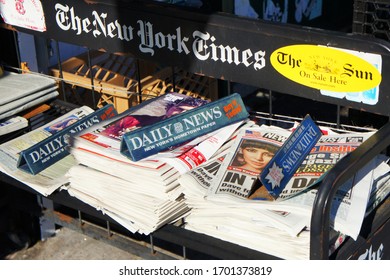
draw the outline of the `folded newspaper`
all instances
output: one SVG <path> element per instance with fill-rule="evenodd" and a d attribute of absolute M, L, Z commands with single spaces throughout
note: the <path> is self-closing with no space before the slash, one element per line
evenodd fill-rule
<path fill-rule="evenodd" d="M 145 183 L 141 185 L 137 182 L 122 179 L 112 174 L 105 173 L 86 166 L 78 165 L 71 167 L 68 173 L 69 183 L 66 188 L 69 194 L 90 205 L 116 220 L 123 226 L 133 233 L 149 234 L 167 223 L 170 223 L 188 212 L 189 210 L 184 198 L 177 190 L 178 182 L 168 190 L 163 185 L 153 184 L 149 184 L 147 178 L 143 179 Z"/>
<path fill-rule="evenodd" d="M 189 212 L 189 208 L 179 183 L 180 173 L 184 173 L 207 161 L 219 151 L 227 149 L 236 135 L 238 127 L 249 127 L 255 124 L 249 121 L 226 126 L 222 128 L 190 149 L 181 155 L 174 156 L 180 148 L 167 152 L 161 153 L 154 161 L 158 167 L 139 166 L 143 161 L 132 164 L 130 160 L 123 156 L 122 159 L 110 157 L 109 153 L 100 154 L 92 151 L 81 142 L 79 147 L 73 146 L 71 150 L 79 165 L 73 166 L 67 174 L 70 183 L 66 188 L 69 194 L 90 205 L 110 216 L 130 231 L 145 234 L 151 233 L 165 223 L 171 223 Z"/>
<path fill-rule="evenodd" d="M 28 121 L 26 118 L 19 116 L 14 116 L 0 121 L 0 136 L 3 135 L 19 130 L 28 126 Z"/>
<path fill-rule="evenodd" d="M 146 159 L 139 161 L 133 161 L 127 158 L 120 152 L 121 142 L 123 135 L 130 131 L 138 129 L 182 113 L 186 111 L 208 103 L 208 101 L 173 92 L 149 100 L 127 110 L 116 117 L 84 131 L 72 137 L 72 147 L 86 150 L 90 152 L 130 164 L 134 166 L 149 168 L 158 168 L 162 163 L 154 159 Z"/>
<path fill-rule="evenodd" d="M 0 119 L 2 119 L 13 116 L 22 111 L 42 103 L 59 95 L 58 90 L 57 92 L 58 87 L 54 79 L 40 76 L 35 74 L 31 74 L 27 73 L 23 74 L 18 74 L 11 72 L 5 72 L 3 76 L 0 77 Z"/>
<path fill-rule="evenodd" d="M 45 129 L 51 135 L 45 139 L 20 152 L 20 156 L 17 165 L 18 168 L 24 171 L 35 175 L 68 155 L 69 155 L 69 139 L 72 134 L 78 133 L 104 120 L 109 119 L 117 115 L 117 112 L 112 104 L 107 104 L 107 105 L 89 114 L 82 119 L 72 116 L 64 120 L 58 122 Z"/>

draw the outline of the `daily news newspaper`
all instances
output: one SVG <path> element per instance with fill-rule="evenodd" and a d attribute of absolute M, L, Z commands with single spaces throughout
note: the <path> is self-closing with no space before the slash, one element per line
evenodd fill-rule
<path fill-rule="evenodd" d="M 129 109 L 117 116 L 101 123 L 88 129 L 83 130 L 83 132 L 76 135 L 72 135 L 72 147 L 85 149 L 93 153 L 97 153 L 121 161 L 125 161 L 133 165 L 144 167 L 150 167 L 155 168 L 161 164 L 158 157 L 154 155 L 153 157 L 135 162 L 126 157 L 120 152 L 121 142 L 124 134 L 130 131 L 138 129 L 155 123 L 186 111 L 208 103 L 208 101 L 178 93 L 172 92 L 147 101 Z M 194 146 L 199 143 L 191 143 Z M 178 149 L 183 147 L 181 145 Z"/>
<path fill-rule="evenodd" d="M 64 176 L 71 166 L 77 164 L 75 160 L 70 154 L 40 173 L 36 175 L 29 174 L 17 168 L 17 164 L 20 152 L 36 144 L 54 134 L 58 131 L 70 125 L 92 113 L 94 110 L 87 106 L 83 106 L 73 110 L 54 120 L 46 125 L 0 145 L 0 171 L 20 181 L 45 196 L 49 195 L 58 188 L 67 183 L 67 179 Z"/>
<path fill-rule="evenodd" d="M 231 145 L 232 139 L 236 136 L 239 128 L 254 126 L 254 123 L 250 121 L 242 121 L 224 127 L 217 130 L 215 133 L 191 148 L 186 150 L 185 152 L 175 156 L 175 157 L 168 155 L 164 157 L 164 153 L 160 153 L 160 160 L 169 164 L 172 166 L 182 174 L 183 174 L 206 162 L 215 155 L 218 150 L 221 151 L 221 149 L 227 149 Z"/>

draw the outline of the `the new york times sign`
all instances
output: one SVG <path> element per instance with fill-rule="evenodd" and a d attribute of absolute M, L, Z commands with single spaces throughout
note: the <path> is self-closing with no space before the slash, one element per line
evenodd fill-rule
<path fill-rule="evenodd" d="M 66 5 L 58 4 L 55 5 L 56 17 L 56 22 L 59 28 L 64 31 L 71 32 L 78 36 L 83 35 L 91 35 L 96 39 L 104 38 L 111 40 L 118 40 L 124 42 L 138 41 L 138 48 L 141 53 L 150 55 L 150 58 L 154 56 L 157 50 L 167 50 L 173 53 L 188 55 L 192 54 L 198 59 L 202 61 L 212 60 L 224 63 L 239 65 L 241 64 L 246 67 L 253 67 L 254 70 L 261 70 L 265 65 L 265 52 L 261 50 L 255 50 L 247 49 L 241 50 L 235 46 L 219 44 L 217 38 L 212 34 L 206 31 L 195 30 L 190 34 L 183 34 L 181 26 L 179 26 L 172 32 L 168 33 L 160 32 L 157 25 L 149 21 L 137 20 L 135 26 L 123 24 L 117 19 L 110 19 L 108 13 L 98 12 L 92 9 L 90 17 L 81 18 L 77 14 L 76 8 Z"/>
<path fill-rule="evenodd" d="M 229 34 L 203 22 L 193 22 L 189 25 L 187 20 L 176 20 L 172 22 L 168 22 L 159 16 L 152 13 L 146 15 L 141 12 L 131 12 L 131 17 L 118 7 L 96 4 L 87 5 L 82 1 L 68 1 L 62 0 L 46 5 L 45 13 L 52 27 L 56 28 L 56 37 L 61 36 L 62 41 L 78 42 L 82 45 L 97 49 L 102 49 L 110 52 L 129 53 L 137 57 L 166 63 L 166 65 L 177 64 L 177 60 L 186 66 L 190 65 L 217 65 L 211 67 L 232 67 L 236 70 L 241 68 L 256 73 L 265 68 L 267 52 L 258 44 L 253 45 L 249 44 L 252 40 L 246 42 L 234 39 L 236 31 Z M 204 68 L 201 66 L 194 69 Z"/>

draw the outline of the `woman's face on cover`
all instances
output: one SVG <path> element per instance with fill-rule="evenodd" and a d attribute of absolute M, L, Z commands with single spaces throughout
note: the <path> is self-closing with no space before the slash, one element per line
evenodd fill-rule
<path fill-rule="evenodd" d="M 253 169 L 258 170 L 263 170 L 266 165 L 272 158 L 275 154 L 265 149 L 252 147 L 248 147 L 247 147 L 242 150 L 244 161 L 245 159 L 246 164 L 252 167 Z"/>

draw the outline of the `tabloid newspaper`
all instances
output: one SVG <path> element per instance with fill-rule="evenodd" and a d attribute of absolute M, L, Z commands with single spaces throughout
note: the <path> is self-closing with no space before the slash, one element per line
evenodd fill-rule
<path fill-rule="evenodd" d="M 20 181 L 45 196 L 47 196 L 60 187 L 68 182 L 65 175 L 69 168 L 76 164 L 75 160 L 70 154 L 46 169 L 37 175 L 33 175 L 25 172 L 17 168 L 17 164 L 22 151 L 46 139 L 55 133 L 50 128 L 59 123 L 69 118 L 74 118 L 80 120 L 95 111 L 87 106 L 82 106 L 82 107 L 75 109 L 45 125 L 37 129 L 16 138 L 0 145 L 0 171 Z"/>
<path fill-rule="evenodd" d="M 212 183 L 217 175 L 219 170 L 226 155 L 227 151 L 225 151 L 219 154 L 205 163 L 185 173 L 178 179 L 180 184 L 184 187 L 184 191 L 188 202 L 190 206 L 196 207 L 198 202 L 204 199 L 205 196 Z M 191 204 L 193 200 L 195 200 L 193 205 Z"/>
<path fill-rule="evenodd" d="M 242 130 L 232 146 L 230 155 L 221 170 L 225 170 L 223 174 L 219 174 L 218 178 L 213 186 L 210 190 L 210 195 L 216 195 L 225 194 L 236 197 L 247 198 L 259 200 L 274 200 L 263 187 L 260 182 L 255 180 L 255 174 L 261 174 L 263 165 L 267 164 L 277 150 L 287 138 L 291 132 L 286 130 L 263 127 L 265 128 Z M 352 151 L 372 135 L 372 132 L 365 132 L 361 133 L 351 133 L 323 135 L 299 167 L 292 178 L 287 184 L 283 191 L 276 200 L 281 201 L 292 197 L 307 189 L 338 162 L 343 156 Z M 252 150 L 253 154 L 262 152 L 258 159 L 250 160 L 248 149 Z M 260 148 L 248 147 L 249 140 L 256 144 Z M 246 155 L 248 160 L 243 159 Z M 248 165 L 252 162 L 252 166 Z"/>
<path fill-rule="evenodd" d="M 228 151 L 225 150 L 214 158 L 202 165 L 182 175 L 179 180 L 186 198 L 187 204 L 192 208 L 191 215 L 194 221 L 194 215 L 198 218 L 203 215 L 206 219 L 217 218 L 222 219 L 227 216 L 233 217 L 235 215 L 244 215 L 249 228 L 253 225 L 265 224 L 284 231 L 293 236 L 297 236 L 305 227 L 307 223 L 307 217 L 296 213 L 291 213 L 281 210 L 269 210 L 266 205 L 253 204 L 251 205 L 245 205 L 232 201 L 215 201 L 204 199 L 207 193 L 218 173 Z M 278 209 L 282 209 L 280 206 Z"/>
<path fill-rule="evenodd" d="M 352 237 L 355 241 L 359 234 L 364 217 L 372 210 L 372 203 L 378 204 L 384 200 L 389 193 L 389 182 L 390 168 L 387 157 L 377 156 L 344 184 L 338 190 L 333 200 L 331 211 L 331 225 L 335 230 Z M 286 200 L 285 203 L 293 205 L 300 205 L 308 210 L 308 214 L 311 212 L 315 197 L 317 193 L 317 189 L 308 187 L 307 191 L 301 193 Z"/>
<path fill-rule="evenodd" d="M 172 166 L 182 174 L 183 174 L 204 163 L 214 156 L 217 151 L 220 150 L 228 149 L 230 146 L 233 138 L 236 137 L 238 131 L 244 127 L 249 127 L 254 125 L 254 122 L 250 121 L 245 121 L 241 122 L 238 122 L 224 127 L 217 130 L 213 134 L 197 145 L 183 153 L 178 154 L 173 157 L 169 155 L 165 156 L 165 153 L 160 153 L 160 160 L 169 164 Z"/>
<path fill-rule="evenodd" d="M 243 129 L 238 135 L 222 163 L 218 173 L 211 184 L 206 198 L 212 201 L 229 202 L 235 201 L 245 207 L 254 203 L 258 203 L 268 209 L 303 213 L 310 217 L 316 191 L 312 187 L 314 182 L 321 180 L 325 173 L 333 167 L 342 157 L 351 152 L 371 136 L 374 132 L 363 132 L 323 135 L 298 169 L 278 199 L 274 200 L 269 195 L 265 189 L 255 178 L 258 171 L 250 170 L 244 158 L 243 150 L 249 147 L 245 144 L 250 140 L 262 145 L 264 151 L 266 146 L 268 150 L 274 152 L 271 147 L 281 146 L 282 142 L 288 137 L 289 131 L 266 127 Z M 384 159 L 377 157 L 340 188 L 331 212 L 332 221 L 334 228 L 352 237 L 357 238 L 370 196 L 371 192 L 370 186 L 382 176 L 389 173 L 389 166 Z M 382 181 L 380 188 L 388 184 Z M 267 156 L 272 158 L 272 154 Z M 255 150 L 252 145 L 251 149 Z"/>
<path fill-rule="evenodd" d="M 107 105 L 89 114 L 81 119 L 74 116 L 72 116 L 55 124 L 45 129 L 53 135 L 51 135 L 45 139 L 20 152 L 20 156 L 17 165 L 18 168 L 24 171 L 35 175 L 68 155 L 69 155 L 69 139 L 72 134 L 77 133 L 98 123 L 103 120 L 105 120 L 117 115 L 117 112 L 112 104 L 107 104 Z"/>
<path fill-rule="evenodd" d="M 158 120 L 147 126 L 140 127 L 139 129 L 127 131 L 122 138 L 120 152 L 134 161 L 140 160 L 166 150 L 170 150 L 197 139 L 201 140 L 204 135 L 215 132 L 218 129 L 234 123 L 248 119 L 249 115 L 241 97 L 237 92 L 204 105 L 193 107 L 193 109 L 184 111 L 171 117 Z"/>
<path fill-rule="evenodd" d="M 243 129 L 239 132 L 222 164 L 221 168 L 211 186 L 209 190 L 208 196 L 229 196 L 244 199 L 251 199 L 274 200 L 265 187 L 259 187 L 258 176 L 282 145 L 284 141 L 288 138 L 291 132 L 287 130 L 272 128 L 263 125 L 262 127 Z"/>
<path fill-rule="evenodd" d="M 150 168 L 158 168 L 162 163 L 154 159 L 147 159 L 135 162 L 127 158 L 120 153 L 121 140 L 124 134 L 132 130 L 136 130 L 140 128 L 154 123 L 191 109 L 208 103 L 208 101 L 177 93 L 168 93 L 150 100 L 133 107 L 108 121 L 103 122 L 92 128 L 72 137 L 72 144 L 74 148 L 81 148 L 94 153 L 131 164 L 135 166 Z"/>

